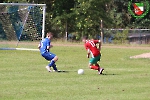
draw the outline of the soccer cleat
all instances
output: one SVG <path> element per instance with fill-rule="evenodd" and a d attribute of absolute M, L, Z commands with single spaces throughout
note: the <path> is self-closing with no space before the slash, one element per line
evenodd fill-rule
<path fill-rule="evenodd" d="M 47 72 L 51 72 L 50 67 L 48 66 L 46 66 L 46 69 L 49 71 Z"/>
<path fill-rule="evenodd" d="M 103 74 L 102 73 L 104 69 L 105 68 L 100 68 L 99 70 L 99 74 Z"/>
<path fill-rule="evenodd" d="M 58 72 L 58 70 L 53 70 L 53 72 Z"/>
<path fill-rule="evenodd" d="M 63 72 L 65 71 L 57 70 L 53 70 L 53 72 Z"/>

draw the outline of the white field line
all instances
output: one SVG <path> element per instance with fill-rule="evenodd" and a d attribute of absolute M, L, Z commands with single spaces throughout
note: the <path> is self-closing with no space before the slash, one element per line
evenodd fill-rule
<path fill-rule="evenodd" d="M 16 50 L 20 50 L 33 51 L 39 51 L 39 49 L 35 49 L 27 48 L 16 48 Z"/>

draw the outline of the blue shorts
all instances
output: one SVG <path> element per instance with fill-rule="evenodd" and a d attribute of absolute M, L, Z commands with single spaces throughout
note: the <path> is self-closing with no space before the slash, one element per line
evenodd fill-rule
<path fill-rule="evenodd" d="M 53 59 L 56 55 L 50 52 L 46 52 L 42 54 L 41 54 L 45 59 L 49 61 Z"/>

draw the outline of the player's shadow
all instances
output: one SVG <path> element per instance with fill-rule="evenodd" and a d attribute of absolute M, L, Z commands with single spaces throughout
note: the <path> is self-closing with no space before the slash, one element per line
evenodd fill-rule
<path fill-rule="evenodd" d="M 69 71 L 62 70 L 60 70 L 56 72 L 60 73 L 69 73 Z"/>
<path fill-rule="evenodd" d="M 56 72 L 61 73 L 68 73 L 72 72 L 76 72 L 78 71 L 68 70 L 60 70 Z"/>
<path fill-rule="evenodd" d="M 61 73 L 65 73 L 74 72 L 78 72 L 76 71 L 71 71 L 67 70 L 69 71 L 65 70 L 60 70 L 56 72 Z M 106 76 L 110 75 L 114 76 L 112 75 L 118 75 L 120 74 L 110 73 L 102 73 L 104 74 L 100 74 Z"/>
<path fill-rule="evenodd" d="M 100 75 L 120 75 L 118 74 L 113 74 L 115 73 L 111 74 L 112 73 L 108 74 L 110 73 L 104 73 Z"/>

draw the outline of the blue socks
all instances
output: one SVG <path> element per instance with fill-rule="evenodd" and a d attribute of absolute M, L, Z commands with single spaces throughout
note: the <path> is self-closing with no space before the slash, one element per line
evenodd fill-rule
<path fill-rule="evenodd" d="M 52 66 L 55 71 L 57 71 L 57 67 L 56 67 L 54 59 L 53 61 L 52 59 L 48 66 L 52 67 L 50 66 Z"/>
<path fill-rule="evenodd" d="M 52 66 L 55 62 L 56 61 L 52 60 L 51 61 L 48 66 Z"/>
<path fill-rule="evenodd" d="M 57 68 L 55 62 L 52 66 L 55 71 L 57 71 Z"/>

